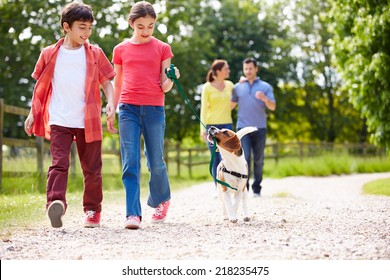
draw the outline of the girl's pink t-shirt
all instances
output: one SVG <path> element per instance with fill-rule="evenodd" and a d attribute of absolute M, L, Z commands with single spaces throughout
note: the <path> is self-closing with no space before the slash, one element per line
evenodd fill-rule
<path fill-rule="evenodd" d="M 148 43 L 142 44 L 134 44 L 127 40 L 119 44 L 114 48 L 113 55 L 113 63 L 122 66 L 123 74 L 123 86 L 119 101 L 121 103 L 136 105 L 164 106 L 164 93 L 161 88 L 161 80 L 162 62 L 167 59 L 173 57 L 173 54 L 170 45 L 153 37 Z"/>

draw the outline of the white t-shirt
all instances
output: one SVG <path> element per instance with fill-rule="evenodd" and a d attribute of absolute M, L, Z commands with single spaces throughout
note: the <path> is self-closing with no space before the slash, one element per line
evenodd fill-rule
<path fill-rule="evenodd" d="M 70 50 L 61 46 L 57 57 L 52 84 L 53 91 L 49 107 L 49 124 L 75 128 L 84 128 L 85 102 L 85 90 L 86 68 L 86 59 L 85 50 L 83 46 L 75 50 Z"/>

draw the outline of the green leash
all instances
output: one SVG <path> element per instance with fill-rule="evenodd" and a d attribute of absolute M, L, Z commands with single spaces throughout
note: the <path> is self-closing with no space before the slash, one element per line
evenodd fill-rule
<path fill-rule="evenodd" d="M 199 117 L 187 96 L 179 83 L 175 73 L 174 64 L 171 64 L 169 70 L 165 68 L 165 73 L 168 78 L 176 84 L 176 85 L 179 90 L 185 101 L 191 109 L 196 117 L 204 128 L 207 131 L 206 127 Z M 213 146 L 211 158 L 209 166 L 209 171 L 211 176 L 214 178 L 216 182 L 229 188 L 237 191 L 237 189 L 232 187 L 227 183 L 219 180 L 213 176 L 212 171 L 213 161 L 214 163 L 217 145 L 216 147 L 216 141 L 215 137 L 211 136 L 213 140 Z"/>

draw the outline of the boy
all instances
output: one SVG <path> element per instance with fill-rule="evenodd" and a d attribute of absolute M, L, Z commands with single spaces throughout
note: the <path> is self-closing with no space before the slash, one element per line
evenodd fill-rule
<path fill-rule="evenodd" d="M 73 2 L 64 7 L 61 17 L 61 27 L 66 35 L 55 44 L 43 49 L 35 67 L 32 77 L 37 80 L 34 91 L 30 113 L 25 122 L 25 130 L 28 135 L 43 136 L 50 141 L 52 164 L 49 168 L 47 175 L 47 201 L 46 208 L 52 227 L 57 228 L 63 227 L 62 218 L 67 208 L 66 197 L 71 142 L 76 141 L 78 153 L 84 178 L 83 209 L 86 215 L 84 227 L 99 227 L 102 197 L 101 152 L 102 133 L 100 85 L 102 85 L 108 103 L 106 107 L 107 115 L 107 121 L 113 122 L 115 118 L 115 109 L 113 103 L 114 91 L 110 80 L 115 76 L 114 69 L 100 47 L 90 45 L 87 41 L 91 34 L 94 19 L 91 7 L 81 3 Z"/>

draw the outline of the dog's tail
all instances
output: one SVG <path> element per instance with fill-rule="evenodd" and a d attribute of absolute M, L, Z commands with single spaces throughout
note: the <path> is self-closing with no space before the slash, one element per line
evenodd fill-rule
<path fill-rule="evenodd" d="M 249 133 L 251 133 L 259 129 L 255 128 L 257 127 L 250 126 L 252 127 L 245 127 L 241 129 L 237 132 L 237 137 L 241 140 L 242 137 Z"/>

